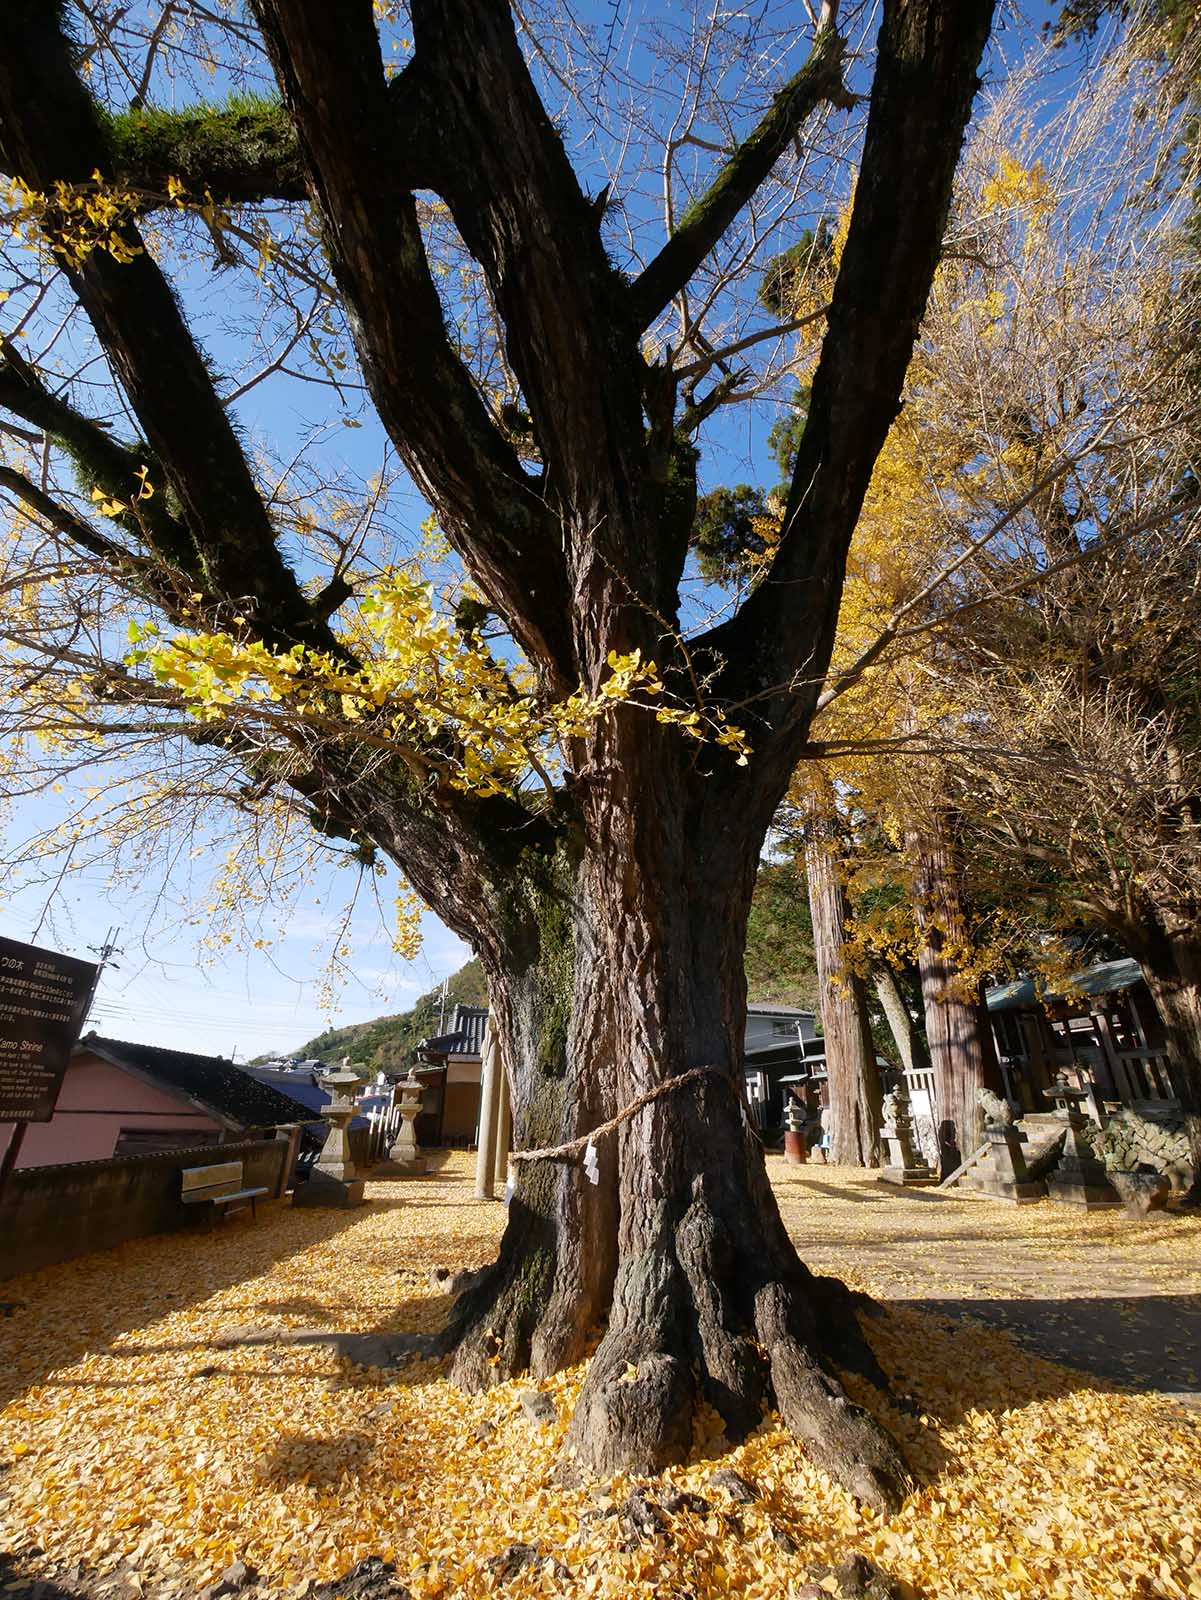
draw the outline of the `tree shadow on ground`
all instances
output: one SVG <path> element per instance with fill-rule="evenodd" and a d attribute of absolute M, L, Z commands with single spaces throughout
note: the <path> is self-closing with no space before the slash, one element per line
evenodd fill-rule
<path fill-rule="evenodd" d="M 400 1184 L 420 1183 L 423 1178 L 438 1176 L 439 1183 L 462 1184 L 474 1183 L 474 1173 L 448 1173 L 443 1170 L 455 1152 L 445 1149 L 431 1149 L 421 1148 L 420 1155 L 426 1165 L 425 1173 L 381 1173 L 379 1179 L 373 1179 L 371 1168 L 366 1171 L 367 1181 L 373 1181 Z"/>
<path fill-rule="evenodd" d="M 333 1308 L 312 1300 L 298 1299 L 248 1308 L 256 1316 L 271 1314 L 312 1316 L 312 1326 L 274 1328 L 253 1322 L 234 1324 L 209 1336 L 193 1339 L 165 1339 L 133 1343 L 124 1340 L 115 1354 L 132 1359 L 195 1352 L 197 1365 L 181 1382 L 200 1383 L 215 1380 L 246 1384 L 307 1378 L 314 1386 L 333 1383 L 341 1388 L 387 1388 L 428 1382 L 440 1360 L 419 1349 L 402 1349 L 410 1337 L 423 1338 L 441 1330 L 450 1315 L 453 1297 L 434 1293 L 401 1298 L 385 1319 L 368 1329 L 348 1329 L 332 1326 L 332 1319 L 347 1309 L 342 1303 Z M 158 1387 L 159 1379 L 72 1377 L 47 1375 L 41 1381 L 47 1388 L 121 1388 Z M 335 1358 L 334 1372 L 318 1371 L 289 1360 L 289 1352 L 325 1349 Z M 227 1357 L 233 1351 L 251 1352 L 262 1358 L 252 1366 L 232 1364 Z"/>
<path fill-rule="evenodd" d="M 805 1179 L 803 1185 L 803 1192 L 816 1192 L 843 1202 L 854 1204 L 873 1203 L 887 1198 L 881 1194 L 873 1194 L 857 1195 L 819 1180 Z"/>
<path fill-rule="evenodd" d="M 959 1471 L 955 1447 L 945 1436 L 975 1413 L 1007 1414 L 1084 1391 L 1106 1394 L 1147 1391 L 1198 1409 L 1197 1426 L 1201 1427 L 1201 1296 L 1167 1295 L 1130 1298 L 1043 1300 L 922 1300 L 887 1303 L 861 1323 L 891 1384 L 887 1397 L 852 1377 L 847 1382 L 853 1398 L 868 1408 L 896 1438 L 917 1481 L 925 1486 Z M 1173 1340 L 1170 1354 L 1163 1345 L 1165 1334 Z M 1181 1423 L 1190 1420 L 1182 1405 Z"/>
<path fill-rule="evenodd" d="M 929 1188 L 907 1188 L 897 1185 L 880 1184 L 878 1188 L 869 1182 L 855 1184 L 850 1187 L 837 1187 L 818 1180 L 806 1179 L 803 1184 L 803 1192 L 815 1192 L 844 1203 L 858 1205 L 862 1204 L 883 1203 L 899 1200 L 910 1203 L 941 1206 L 956 1203 L 958 1197 L 938 1193 Z M 863 1193 L 851 1193 L 851 1187 L 868 1191 Z"/>
<path fill-rule="evenodd" d="M 965 1330 L 975 1323 L 1003 1331 L 1046 1360 L 1061 1363 L 1080 1373 L 1084 1381 L 1095 1379 L 1140 1391 L 1192 1397 L 1201 1405 L 1201 1294 L 1037 1299 L 935 1299 L 894 1303 L 895 1308 L 945 1319 Z"/>
<path fill-rule="evenodd" d="M 130 1330 L 198 1303 L 339 1235 L 364 1214 L 353 1211 L 294 1210 L 290 1207 L 273 1207 L 256 1222 L 236 1220 L 213 1235 L 202 1229 L 145 1237 L 5 1281 L 5 1296 L 19 1303 L 11 1316 L 0 1319 L 0 1408 L 22 1392 L 45 1382 L 51 1373 L 111 1348 Z M 53 1342 L 28 1340 L 23 1330 L 36 1321 L 51 1320 L 57 1332 Z M 186 1270 L 164 1271 L 165 1249 L 177 1258 L 183 1250 Z M 113 1279 L 121 1280 L 122 1293 L 113 1294 Z"/>
<path fill-rule="evenodd" d="M 0 1590 L 19 1595 L 21 1600 L 79 1600 L 80 1593 L 78 1589 L 65 1587 L 57 1581 L 39 1577 L 23 1564 L 23 1558 L 32 1560 L 41 1554 L 40 1550 L 12 1552 L 0 1551 Z"/>
<path fill-rule="evenodd" d="M 845 1180 L 841 1185 L 823 1181 L 802 1168 L 789 1173 L 773 1173 L 773 1185 L 781 1196 L 794 1202 L 806 1193 L 815 1192 L 832 1199 L 849 1204 L 901 1201 L 922 1205 L 959 1206 L 968 1203 L 965 1194 L 941 1191 L 930 1185 L 922 1187 L 887 1183 L 873 1176 Z"/>
<path fill-rule="evenodd" d="M 357 1476 L 368 1466 L 377 1447 L 377 1440 L 369 1433 L 352 1431 L 327 1437 L 298 1434 L 283 1434 L 274 1439 L 269 1448 L 259 1455 L 255 1463 L 256 1478 L 266 1488 L 282 1489 L 301 1483 L 318 1490 L 336 1488 L 346 1476 Z"/>

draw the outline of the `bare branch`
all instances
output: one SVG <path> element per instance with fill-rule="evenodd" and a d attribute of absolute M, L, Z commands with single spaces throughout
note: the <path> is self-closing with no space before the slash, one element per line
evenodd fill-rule
<path fill-rule="evenodd" d="M 821 104 L 847 105 L 853 103 L 842 82 L 843 40 L 831 26 L 818 32 L 808 61 L 780 93 L 753 133 L 736 149 L 708 189 L 679 222 L 669 241 L 636 279 L 630 290 L 633 319 L 638 330 L 645 330 L 684 287 L 771 170 L 797 131 Z"/>

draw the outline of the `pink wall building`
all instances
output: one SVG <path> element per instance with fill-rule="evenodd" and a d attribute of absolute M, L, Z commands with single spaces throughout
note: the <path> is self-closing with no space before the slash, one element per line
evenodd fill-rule
<path fill-rule="evenodd" d="M 87 1036 L 73 1052 L 50 1122 L 27 1125 L 16 1168 L 43 1167 L 172 1148 L 188 1148 L 237 1140 L 285 1123 L 307 1121 L 313 1114 L 306 1107 L 259 1083 L 227 1061 Z M 14 1124 L 0 1124 L 0 1155 L 8 1146 Z"/>

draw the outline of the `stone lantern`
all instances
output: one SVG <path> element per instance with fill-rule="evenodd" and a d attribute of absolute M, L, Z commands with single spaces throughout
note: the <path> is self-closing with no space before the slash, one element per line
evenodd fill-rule
<path fill-rule="evenodd" d="M 1046 1178 L 1048 1194 L 1055 1200 L 1094 1209 L 1121 1204 L 1120 1198 L 1110 1182 L 1103 1165 L 1097 1158 L 1085 1133 L 1089 1121 L 1081 1107 L 1088 1098 L 1087 1092 L 1072 1085 L 1062 1071 L 1050 1088 L 1043 1091 L 1044 1097 L 1054 1102 L 1057 1114 L 1064 1128 L 1063 1149 L 1056 1167 Z"/>
<path fill-rule="evenodd" d="M 915 1147 L 907 1085 L 902 1074 L 895 1088 L 883 1101 L 881 1138 L 887 1154 L 886 1162 L 878 1175 L 878 1181 L 903 1186 L 932 1186 L 938 1183 L 938 1178 Z"/>
<path fill-rule="evenodd" d="M 403 1176 L 423 1175 L 427 1171 L 425 1159 L 420 1155 L 415 1132 L 415 1119 L 421 1108 L 423 1085 L 411 1075 L 396 1085 L 394 1104 L 398 1107 L 401 1119 L 400 1126 L 388 1153 L 388 1167 Z"/>
<path fill-rule="evenodd" d="M 789 1092 L 786 1098 L 784 1108 L 784 1150 L 786 1158 L 792 1163 L 803 1164 L 807 1159 L 807 1131 L 810 1120 L 807 1107 L 803 1101 Z"/>
<path fill-rule="evenodd" d="M 344 1057 L 339 1070 L 321 1075 L 320 1084 L 330 1092 L 330 1100 L 320 1113 L 329 1126 L 329 1132 L 307 1183 L 298 1186 L 294 1193 L 294 1204 L 347 1207 L 362 1204 L 364 1197 L 364 1181 L 353 1159 L 350 1142 L 349 1125 L 356 1113 L 355 1095 L 360 1085 L 359 1076 L 350 1070 L 349 1059 Z"/>

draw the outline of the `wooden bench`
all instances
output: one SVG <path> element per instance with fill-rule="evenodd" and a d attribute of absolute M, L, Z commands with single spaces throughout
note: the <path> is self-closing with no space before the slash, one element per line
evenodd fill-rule
<path fill-rule="evenodd" d="M 215 1216 L 222 1207 L 227 1215 L 230 1209 L 245 1209 L 245 1203 L 249 1202 L 253 1220 L 256 1215 L 256 1199 L 271 1192 L 267 1187 L 243 1188 L 243 1163 L 238 1160 L 214 1165 L 181 1170 L 181 1201 L 186 1204 L 208 1203 L 209 1207 L 209 1225 L 212 1230 Z"/>

